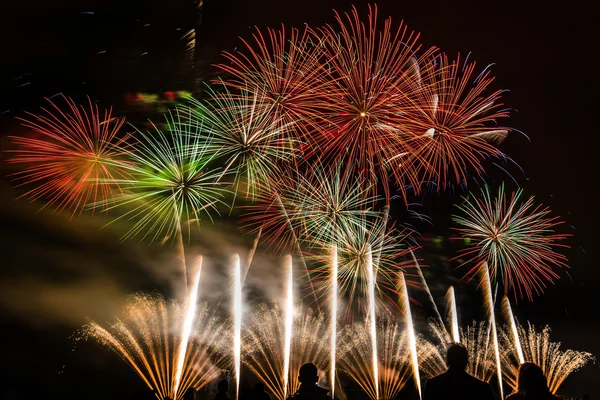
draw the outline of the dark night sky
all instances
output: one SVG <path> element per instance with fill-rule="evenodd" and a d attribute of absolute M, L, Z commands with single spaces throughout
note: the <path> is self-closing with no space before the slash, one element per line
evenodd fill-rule
<path fill-rule="evenodd" d="M 509 89 L 504 103 L 514 110 L 509 125 L 525 133 L 531 141 L 515 131 L 501 148 L 523 168 L 524 174 L 514 167 L 509 170 L 521 186 L 566 221 L 565 229 L 574 234 L 568 254 L 572 268 L 559 283 L 532 304 L 518 303 L 516 314 L 539 325 L 550 323 L 554 337 L 568 347 L 600 354 L 598 298 L 600 272 L 594 256 L 599 218 L 596 195 L 598 134 L 595 122 L 597 102 L 595 12 L 584 2 L 563 2 L 559 8 L 548 2 L 511 0 L 498 3 L 466 0 L 417 2 L 382 0 L 378 2 L 380 16 L 392 16 L 395 21 L 405 20 L 409 27 L 421 33 L 424 46 L 437 46 L 450 55 L 469 53 L 481 68 L 493 62 L 497 88 Z M 192 73 L 184 67 L 180 34 L 194 24 L 193 2 L 176 0 L 116 1 L 25 1 L 0 4 L 0 36 L 2 43 L 0 86 L 0 145 L 4 148 L 7 143 L 5 136 L 15 128 L 14 120 L 24 109 L 36 110 L 45 97 L 59 92 L 80 97 L 87 94 L 107 105 L 120 106 L 125 91 L 158 91 L 189 88 Z M 34 213 L 36 208 L 12 200 L 16 195 L 9 187 L 7 178 L 1 178 L 0 237 L 2 244 L 2 282 L 58 282 L 76 287 L 86 261 L 98 269 L 94 276 L 114 276 L 131 291 L 150 288 L 152 283 L 142 283 L 143 269 L 110 234 L 96 233 L 82 241 L 85 224 L 70 224 L 63 218 Z M 91 361 L 76 353 L 70 356 L 71 343 L 68 337 L 90 311 L 83 305 L 78 315 L 67 321 L 33 323 L 29 308 L 12 306 L 26 296 L 45 301 L 39 293 L 3 291 L 0 296 L 5 345 L 0 387 L 9 387 L 6 396 L 15 390 L 18 399 L 44 395 L 77 398 L 76 388 L 93 387 L 93 393 L 83 398 L 115 398 L 108 392 L 131 380 L 118 360 L 100 351 L 92 352 L 97 358 Z M 314 25 L 333 22 L 332 9 L 347 11 L 353 3 L 366 12 L 366 0 L 305 0 L 297 2 L 276 0 L 206 0 L 199 44 L 203 62 L 194 73 L 200 76 L 211 76 L 210 64 L 218 60 L 221 49 L 231 50 L 239 44 L 238 36 L 248 37 L 252 26 L 266 27 Z M 434 218 L 434 226 L 420 229 L 426 235 L 448 235 L 450 205 L 459 200 L 458 194 L 421 199 Z M 565 382 L 565 388 L 573 394 L 590 393 L 593 398 L 600 398 L 598 365 L 588 367 Z M 80 256 L 84 261 L 65 267 L 59 265 L 61 260 Z M 490 183 L 509 178 L 500 171 L 490 172 Z M 83 378 L 75 373 L 80 367 L 88 376 Z M 66 361 L 66 372 L 57 375 Z M 112 371 L 103 376 L 109 364 Z"/>

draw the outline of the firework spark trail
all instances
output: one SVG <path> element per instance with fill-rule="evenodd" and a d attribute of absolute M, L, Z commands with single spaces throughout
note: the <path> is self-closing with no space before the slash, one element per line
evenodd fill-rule
<path fill-rule="evenodd" d="M 408 291 L 403 273 L 400 273 L 399 280 L 400 292 L 400 298 L 404 311 L 407 332 L 409 340 L 409 344 L 411 355 L 413 370 L 413 375 L 417 389 L 419 394 L 419 398 L 422 398 L 421 384 L 420 380 L 417 344 L 412 318 L 409 301 Z"/>
<path fill-rule="evenodd" d="M 337 247 L 332 245 L 331 254 L 331 273 L 332 277 L 331 300 L 331 346 L 330 369 L 330 378 L 331 396 L 333 400 L 335 397 L 336 363 L 337 328 L 338 288 L 338 266 Z"/>
<path fill-rule="evenodd" d="M 242 280 L 242 285 L 243 285 L 245 281 L 251 265 L 255 253 L 262 233 L 262 229 L 259 229 L 259 230 L 251 248 L 248 254 L 246 264 L 245 262 L 244 272 Z"/>
<path fill-rule="evenodd" d="M 190 289 L 188 296 L 188 302 L 186 315 L 182 332 L 182 339 L 178 354 L 175 378 L 175 382 L 173 391 L 174 395 L 173 397 L 177 399 L 177 394 L 179 389 L 184 363 L 188 349 L 188 344 L 192 329 L 194 319 L 196 315 L 198 292 L 202 266 L 202 259 L 200 256 L 198 263 L 198 271 Z"/>
<path fill-rule="evenodd" d="M 411 257 L 416 268 L 418 273 L 419 278 L 421 282 L 436 313 L 436 315 L 441 323 L 444 321 L 440 313 L 436 303 L 434 299 L 430 289 L 426 281 L 419 263 L 417 259 L 412 250 L 410 250 Z"/>
<path fill-rule="evenodd" d="M 241 368 L 241 339 L 242 317 L 242 288 L 241 265 L 239 255 L 236 254 L 233 259 L 234 275 L 234 347 L 234 351 L 236 386 L 236 399 L 239 398 L 240 374 Z"/>
<path fill-rule="evenodd" d="M 372 352 L 372 364 L 375 387 L 376 400 L 379 398 L 379 377 L 378 366 L 377 343 L 377 323 L 375 301 L 375 290 L 376 280 L 372 257 L 371 247 L 369 246 L 367 253 L 368 292 L 369 296 L 369 316 L 371 340 Z"/>
<path fill-rule="evenodd" d="M 446 299 L 451 325 L 452 338 L 455 343 L 460 343 L 460 338 L 458 320 L 458 315 L 454 290 L 452 285 L 447 292 Z"/>
<path fill-rule="evenodd" d="M 293 265 L 291 256 L 287 255 L 285 259 L 284 263 L 288 270 L 288 278 L 286 290 L 287 299 L 286 301 L 285 324 L 285 333 L 284 356 L 283 380 L 284 384 L 284 397 L 287 398 L 287 393 L 289 381 L 290 370 L 291 350 L 293 330 L 294 314 L 293 287 Z"/>
<path fill-rule="evenodd" d="M 510 329 L 513 337 L 513 343 L 518 355 L 519 364 L 525 363 L 525 361 L 521 344 L 518 330 L 517 326 L 512 310 L 509 299 L 504 295 L 502 302 L 503 309 L 504 313 L 504 317 L 508 320 Z"/>
<path fill-rule="evenodd" d="M 492 334 L 498 381 L 499 389 L 501 398 L 504 398 L 503 394 L 502 379 L 502 367 L 500 355 L 499 343 L 494 308 L 494 299 L 493 299 L 491 282 L 487 264 L 484 260 L 480 265 L 481 283 L 482 284 L 485 297 L 484 301 L 486 306 L 489 318 L 489 322 Z"/>

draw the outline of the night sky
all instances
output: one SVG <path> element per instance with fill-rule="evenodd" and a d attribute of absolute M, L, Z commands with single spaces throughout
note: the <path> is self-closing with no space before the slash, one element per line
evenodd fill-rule
<path fill-rule="evenodd" d="M 599 214 L 596 195 L 598 136 L 595 122 L 598 91 L 594 56 L 597 44 L 593 7 L 577 1 L 559 3 L 518 1 L 486 2 L 465 0 L 415 2 L 379 0 L 379 15 L 405 21 L 411 29 L 421 32 L 423 47 L 436 46 L 451 56 L 458 54 L 476 61 L 481 69 L 491 63 L 496 77 L 494 88 L 508 89 L 503 101 L 513 112 L 507 124 L 516 129 L 500 147 L 520 166 L 504 165 L 510 174 L 490 165 L 488 182 L 493 185 L 505 180 L 512 189 L 518 184 L 565 220 L 564 232 L 573 234 L 566 251 L 571 267 L 557 284 L 532 303 L 524 301 L 513 307 L 518 318 L 541 325 L 550 324 L 553 338 L 565 347 L 600 354 L 598 296 L 600 292 L 600 274 L 595 255 Z M 365 14 L 369 2 L 356 0 L 305 0 L 297 2 L 273 0 L 206 0 L 198 42 L 200 59 L 194 70 L 186 59 L 180 36 L 196 23 L 194 2 L 177 0 L 117 1 L 4 1 L 0 6 L 0 36 L 2 43 L 0 82 L 0 147 L 8 148 L 7 135 L 20 131 L 14 117 L 39 109 L 45 98 L 61 92 L 82 100 L 87 95 L 119 113 L 131 112 L 124 101 L 126 92 L 197 91 L 202 81 L 216 76 L 211 64 L 222 61 L 219 52 L 240 46 L 239 36 L 248 38 L 254 27 L 318 25 L 334 22 L 332 9 L 348 11 L 353 3 Z M 118 243 L 118 228 L 99 231 L 103 217 L 69 219 L 67 215 L 55 216 L 24 200 L 14 200 L 21 192 L 10 188 L 9 168 L 2 162 L 0 184 L 0 238 L 2 258 L 0 276 L 0 306 L 3 343 L 0 398 L 15 399 L 40 398 L 127 398 L 145 389 L 117 357 L 90 343 L 79 344 L 75 353 L 70 335 L 89 318 L 110 320 L 126 295 L 137 290 L 152 290 L 160 286 L 161 275 L 147 270 L 149 264 L 156 266 L 168 257 L 163 250 L 134 243 Z M 432 267 L 433 293 L 441 300 L 444 289 L 460 275 L 449 269 L 451 277 L 445 277 L 450 262 L 442 260 L 437 272 L 432 253 L 451 253 L 446 239 L 437 249 L 429 238 L 448 235 L 453 204 L 461 201 L 459 188 L 452 193 L 414 198 L 434 222 L 416 227 L 423 235 L 424 257 Z M 599 365 L 590 365 L 567 380 L 563 392 L 575 395 L 589 393 L 592 399 L 600 398 Z M 465 285 L 466 294 L 474 289 Z"/>

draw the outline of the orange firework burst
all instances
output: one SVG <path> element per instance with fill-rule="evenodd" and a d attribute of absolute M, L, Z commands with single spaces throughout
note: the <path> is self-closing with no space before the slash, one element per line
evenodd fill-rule
<path fill-rule="evenodd" d="M 485 94 L 493 80 L 488 69 L 473 79 L 475 63 L 460 65 L 460 59 L 450 62 L 446 56 L 442 55 L 427 63 L 418 73 L 419 78 L 413 82 L 417 87 L 410 92 L 403 103 L 406 107 L 400 118 L 403 131 L 410 133 L 410 151 L 396 156 L 391 160 L 398 170 L 404 165 L 404 170 L 416 174 L 411 180 L 416 179 L 420 182 L 435 182 L 439 191 L 452 183 L 460 184 L 466 182 L 469 171 L 481 175 L 483 171 L 482 160 L 490 158 L 500 158 L 504 154 L 495 146 L 507 136 L 509 129 L 497 126 L 497 119 L 508 117 L 508 111 L 501 108 L 500 98 L 502 91 L 499 90 Z"/>
<path fill-rule="evenodd" d="M 82 212 L 85 206 L 91 203 L 96 204 L 100 201 L 110 199 L 113 187 L 112 183 L 117 178 L 123 179 L 127 175 L 116 166 L 116 161 L 122 157 L 125 138 L 118 139 L 117 134 L 124 123 L 124 118 L 111 118 L 111 109 L 100 112 L 98 107 L 88 98 L 88 107 L 78 105 L 70 98 L 63 96 L 68 110 L 63 110 L 56 104 L 49 100 L 51 108 L 42 108 L 43 113 L 39 115 L 28 113 L 31 119 L 21 119 L 24 126 L 31 129 L 35 135 L 31 137 L 19 136 L 11 136 L 13 143 L 17 145 L 17 149 L 10 151 L 15 155 L 7 162 L 25 165 L 24 169 L 14 174 L 15 180 L 19 182 L 18 186 L 27 186 L 31 188 L 23 195 L 33 201 L 43 199 L 47 201 L 44 206 L 53 205 L 58 212 L 69 208 L 73 213 Z"/>

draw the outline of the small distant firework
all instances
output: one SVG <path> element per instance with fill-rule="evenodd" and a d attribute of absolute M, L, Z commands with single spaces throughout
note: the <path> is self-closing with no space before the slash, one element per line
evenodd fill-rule
<path fill-rule="evenodd" d="M 568 268 L 566 256 L 556 252 L 556 248 L 568 246 L 558 243 L 570 235 L 554 233 L 554 228 L 562 223 L 558 217 L 550 217 L 550 209 L 534 205 L 534 196 L 521 203 L 522 190 L 520 189 L 513 193 L 509 200 L 505 195 L 503 184 L 499 189 L 498 196 L 493 199 L 488 186 L 481 190 L 482 198 L 478 199 L 472 195 L 464 199 L 464 204 L 457 207 L 463 214 L 453 216 L 453 220 L 458 226 L 457 231 L 461 237 L 470 240 L 470 246 L 462 251 L 459 256 L 469 258 L 464 264 L 475 262 L 478 263 L 466 275 L 473 276 L 479 270 L 479 261 L 487 261 L 492 278 L 503 283 L 506 294 L 511 289 L 516 297 L 532 299 L 534 294 L 538 295 L 542 293 L 548 283 L 560 277 L 553 269 L 559 267 Z"/>
<path fill-rule="evenodd" d="M 547 325 L 541 332 L 536 330 L 532 324 L 528 323 L 528 327 L 526 328 L 516 323 L 523 351 L 525 362 L 533 362 L 541 367 L 548 381 L 548 387 L 553 394 L 557 392 L 564 380 L 570 375 L 594 359 L 591 353 L 569 350 L 560 350 L 561 343 L 550 342 L 550 329 Z M 514 337 L 509 330 L 505 329 L 501 332 L 500 336 L 505 348 L 513 350 L 503 355 L 503 362 L 506 382 L 516 391 L 517 385 L 518 370 L 520 363 L 514 351 Z"/>
<path fill-rule="evenodd" d="M 235 192 L 244 192 L 250 199 L 254 198 L 256 189 L 266 184 L 280 172 L 280 165 L 293 161 L 297 155 L 297 143 L 289 133 L 292 126 L 271 117 L 272 110 L 262 108 L 264 93 L 258 93 L 248 97 L 241 97 L 224 88 L 222 92 L 208 89 L 209 100 L 204 103 L 190 98 L 191 123 L 196 124 L 204 123 L 203 132 L 197 132 L 208 140 L 198 141 L 197 145 L 203 146 L 202 152 L 213 155 L 225 165 L 224 171 L 231 171 L 232 178 Z"/>
<path fill-rule="evenodd" d="M 192 326 L 178 384 L 176 377 L 178 371 L 179 349 L 183 340 L 182 329 L 186 315 L 181 306 L 174 302 L 167 302 L 162 297 L 145 295 L 135 295 L 126 305 L 123 319 L 119 319 L 107 328 L 93 321 L 86 326 L 88 335 L 123 358 L 140 377 L 150 389 L 154 390 L 160 399 L 170 398 L 176 400 L 181 400 L 188 388 L 200 389 L 221 375 L 222 370 L 228 368 L 229 362 L 222 350 L 228 346 L 224 341 L 226 334 L 224 325 L 214 317 L 206 306 L 199 309 Z"/>
<path fill-rule="evenodd" d="M 488 382 L 493 378 L 496 373 L 496 364 L 494 358 L 494 351 L 489 322 L 474 322 L 464 330 L 461 330 L 461 338 L 460 343 L 467 348 L 469 356 L 469 362 L 467 368 L 467 372 L 481 380 Z M 435 341 L 426 353 L 420 358 L 421 362 L 421 369 L 427 377 L 431 378 L 445 372 L 447 368 L 445 359 L 446 355 L 446 351 L 455 341 L 451 334 L 442 323 L 438 321 L 434 321 L 429 324 L 430 330 L 434 337 Z M 503 352 L 507 350 L 502 349 Z"/>
<path fill-rule="evenodd" d="M 39 115 L 28 113 L 30 118 L 21 120 L 23 125 L 33 131 L 34 136 L 10 136 L 11 140 L 17 145 L 17 149 L 10 151 L 13 155 L 7 162 L 24 165 L 24 169 L 14 174 L 15 180 L 19 182 L 18 186 L 26 186 L 31 188 L 23 195 L 33 201 L 41 199 L 47 201 L 43 207 L 54 206 L 58 212 L 68 208 L 74 214 L 82 212 L 88 204 L 111 199 L 116 186 L 109 184 L 116 180 L 128 178 L 128 173 L 115 163 L 124 162 L 123 151 L 127 134 L 120 139 L 117 135 L 124 123 L 124 118 L 113 118 L 111 109 L 100 112 L 99 108 L 88 99 L 88 106 L 78 105 L 71 99 L 62 95 L 67 107 L 64 111 L 59 105 L 48 100 L 51 108 L 42 108 L 43 112 Z"/>
<path fill-rule="evenodd" d="M 299 369 L 304 363 L 311 362 L 322 368 L 321 375 L 325 374 L 329 367 L 330 345 L 329 339 L 331 335 L 328 320 L 323 314 L 313 314 L 307 309 L 296 308 L 293 321 L 292 328 L 289 374 L 287 379 L 284 375 L 284 358 L 286 338 L 285 315 L 278 307 L 271 308 L 263 304 L 249 317 L 242 334 L 242 362 L 261 380 L 277 400 L 286 400 L 286 394 L 293 394 L 299 387 L 298 377 Z M 287 388 L 284 382 L 288 382 Z"/>
<path fill-rule="evenodd" d="M 143 239 L 158 240 L 175 239 L 185 234 L 190 235 L 192 226 L 199 227 L 202 216 L 211 218 L 211 212 L 218 212 L 218 205 L 225 204 L 224 197 L 228 192 L 218 180 L 221 175 L 220 171 L 209 167 L 212 156 L 207 154 L 199 143 L 199 135 L 197 131 L 202 129 L 201 125 L 181 116 L 178 109 L 166 116 L 166 132 L 154 125 L 155 131 L 151 133 L 137 132 L 137 140 L 126 154 L 130 162 L 121 165 L 131 177 L 114 180 L 123 190 L 105 205 L 108 210 L 118 209 L 124 212 L 113 221 L 123 219 L 135 221 L 133 227 L 124 235 L 123 239 L 139 236 Z"/>
<path fill-rule="evenodd" d="M 382 183 L 389 199 L 388 178 L 396 172 L 389 170 L 389 160 L 406 151 L 404 134 L 399 123 L 406 96 L 415 88 L 415 66 L 419 61 L 414 56 L 419 47 L 417 35 L 402 24 L 394 29 L 390 18 L 378 25 L 377 6 L 369 7 L 368 21 L 364 23 L 355 7 L 351 13 L 341 15 L 336 12 L 337 26 L 330 26 L 314 31 L 315 40 L 322 41 L 329 74 L 322 75 L 328 85 L 317 93 L 322 114 L 321 127 L 317 130 L 319 154 L 330 160 L 343 161 L 365 173 L 368 180 Z M 421 57 L 425 60 L 432 52 L 428 49 Z"/>
<path fill-rule="evenodd" d="M 254 41 L 243 41 L 245 49 L 232 53 L 227 52 L 223 53 L 229 63 L 216 66 L 227 74 L 224 84 L 240 91 L 241 98 L 260 99 L 256 110 L 274 123 L 293 128 L 295 133 L 305 137 L 314 119 L 322 118 L 321 112 L 315 108 L 315 98 L 320 92 L 326 81 L 320 78 L 326 71 L 326 62 L 321 57 L 320 39 L 316 39 L 311 36 L 307 27 L 302 30 L 288 29 L 282 26 L 279 30 L 267 29 L 266 34 L 257 29 L 253 36 Z"/>
<path fill-rule="evenodd" d="M 345 310 L 340 310 L 340 317 L 345 320 L 352 320 L 356 313 L 366 315 L 368 304 L 368 254 L 372 248 L 373 253 L 372 257 L 376 273 L 376 306 L 379 314 L 390 313 L 391 308 L 397 307 L 397 285 L 399 274 L 413 266 L 412 262 L 403 261 L 403 258 L 408 255 L 412 248 L 411 233 L 405 230 L 399 230 L 394 227 L 387 227 L 387 216 L 383 213 L 379 217 L 371 220 L 367 218 L 361 218 L 358 224 L 342 230 L 335 239 L 337 250 L 338 269 L 337 280 L 339 284 L 338 295 L 342 303 L 346 305 Z M 317 298 L 322 302 L 328 301 L 330 296 L 331 276 L 329 261 L 329 256 L 326 251 L 327 243 L 315 247 L 317 252 L 306 258 L 315 262 L 316 266 L 308 272 L 312 275 Z M 409 280 L 408 285 L 415 283 Z"/>
<path fill-rule="evenodd" d="M 404 328 L 390 321 L 384 321 L 377 326 L 377 349 L 378 367 L 377 371 L 378 379 L 374 377 L 372 352 L 371 324 L 357 323 L 347 326 L 341 331 L 338 342 L 338 367 L 354 380 L 372 400 L 391 400 L 395 398 L 410 378 L 412 374 L 411 360 L 408 337 Z"/>
<path fill-rule="evenodd" d="M 508 134 L 508 128 L 497 127 L 497 119 L 508 117 L 508 111 L 499 109 L 503 105 L 499 102 L 502 91 L 496 91 L 489 94 L 485 93 L 493 80 L 488 69 L 474 79 L 475 63 L 460 65 L 460 59 L 450 62 L 445 54 L 424 63 L 424 67 L 418 70 L 417 88 L 406 98 L 406 105 L 400 118 L 402 129 L 410 134 L 409 144 L 411 150 L 390 160 L 400 164 L 398 168 L 412 172 L 417 176 L 410 182 L 434 182 L 440 191 L 450 184 L 465 184 L 471 172 L 479 175 L 483 173 L 482 160 L 503 157 L 502 152 L 496 147 Z"/>

